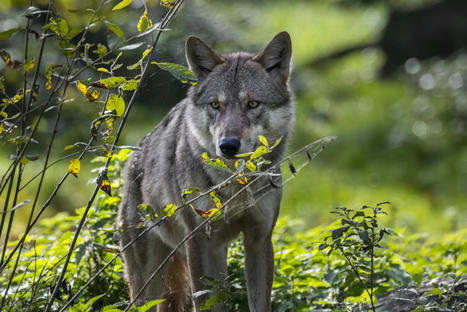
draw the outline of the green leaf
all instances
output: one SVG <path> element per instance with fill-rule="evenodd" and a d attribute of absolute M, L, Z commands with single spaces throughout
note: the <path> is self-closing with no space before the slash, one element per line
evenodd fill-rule
<path fill-rule="evenodd" d="M 127 45 L 120 48 L 119 49 L 119 50 L 124 51 L 133 50 L 138 48 L 144 44 L 144 42 L 138 42 L 138 43 Z"/>
<path fill-rule="evenodd" d="M 13 35 L 15 33 L 23 29 L 21 28 L 23 27 L 15 27 L 17 28 L 12 28 L 8 30 L 0 32 L 0 39 L 6 39 Z"/>
<path fill-rule="evenodd" d="M 33 69 L 35 65 L 35 58 L 33 57 L 34 58 L 29 58 L 24 65 L 24 71 L 27 73 Z"/>
<path fill-rule="evenodd" d="M 334 240 L 339 238 L 351 227 L 349 226 L 345 226 L 340 228 L 332 230 L 332 239 Z"/>
<path fill-rule="evenodd" d="M 174 204 L 172 203 L 168 203 L 162 210 L 162 213 L 166 215 L 166 216 L 170 218 L 175 212 L 177 208 L 178 207 Z"/>
<path fill-rule="evenodd" d="M 89 308 L 91 308 L 92 304 L 93 304 L 98 300 L 106 294 L 102 294 L 97 296 L 96 296 L 87 301 L 84 307 L 83 306 L 83 311 Z"/>
<path fill-rule="evenodd" d="M 112 11 L 114 11 L 122 9 L 126 7 L 131 4 L 133 0 L 124 0 L 120 2 L 112 8 Z"/>
<path fill-rule="evenodd" d="M 137 311 L 140 312 L 146 312 L 153 307 L 165 301 L 165 299 L 156 299 L 158 300 L 154 300 L 150 301 L 139 307 L 137 307 Z"/>
<path fill-rule="evenodd" d="M 136 90 L 137 87 L 140 81 L 141 80 L 131 79 L 130 80 L 125 83 L 126 84 L 121 85 L 121 90 L 124 91 L 132 91 Z"/>
<path fill-rule="evenodd" d="M 61 67 L 63 65 L 51 64 L 49 65 L 47 65 L 46 69 L 45 78 L 46 76 L 45 90 L 51 90 L 52 88 L 52 81 L 51 81 L 54 69 L 57 68 Z"/>
<path fill-rule="evenodd" d="M 279 137 L 271 147 L 270 149 L 273 149 L 279 145 L 282 140 L 282 136 L 280 137 Z"/>
<path fill-rule="evenodd" d="M 150 47 L 143 51 L 141 59 L 136 63 L 132 65 L 126 67 L 128 68 L 126 69 L 133 70 L 139 67 L 142 63 L 142 62 L 147 55 L 151 52 L 152 48 Z"/>
<path fill-rule="evenodd" d="M 196 82 L 197 80 L 196 76 L 186 67 L 185 66 L 173 63 L 161 62 L 151 62 L 151 64 L 155 64 L 156 65 L 161 69 L 169 72 L 172 76 L 181 81 L 184 82 L 190 81 L 191 82 Z"/>
<path fill-rule="evenodd" d="M 120 117 L 123 116 L 123 115 L 125 111 L 125 103 L 122 96 L 120 96 L 116 94 L 111 94 L 106 105 L 106 108 L 109 110 L 115 110 L 116 114 Z"/>
<path fill-rule="evenodd" d="M 123 84 L 127 82 L 127 78 L 120 76 L 116 76 L 114 77 L 110 77 L 102 79 L 96 82 L 91 83 L 90 85 L 94 87 L 102 88 L 107 89 L 111 89 L 116 88 Z"/>
<path fill-rule="evenodd" d="M 195 187 L 192 187 L 187 189 L 182 192 L 182 203 L 185 204 L 187 196 L 196 192 L 200 192 L 200 189 Z"/>
<path fill-rule="evenodd" d="M 426 296 L 433 295 L 438 296 L 443 294 L 445 292 L 442 289 L 438 288 L 434 288 L 429 291 L 423 294 L 424 298 Z"/>
<path fill-rule="evenodd" d="M 206 164 L 212 167 L 219 169 L 225 170 L 229 172 L 230 172 L 230 170 L 223 160 L 219 159 L 220 158 L 214 159 L 210 159 L 207 153 L 205 151 L 202 155 L 202 157 Z"/>
<path fill-rule="evenodd" d="M 139 204 L 137 207 L 142 216 L 147 220 L 150 220 L 155 214 L 153 210 L 148 204 L 142 203 L 143 204 Z"/>
<path fill-rule="evenodd" d="M 359 236 L 362 240 L 365 245 L 369 245 L 371 244 L 368 231 L 364 230 L 366 231 L 360 231 L 358 232 Z"/>
<path fill-rule="evenodd" d="M 106 51 L 108 51 L 106 46 L 100 43 L 98 43 L 97 48 L 92 51 L 94 53 L 102 57 L 108 52 Z"/>
<path fill-rule="evenodd" d="M 60 17 L 54 18 L 52 16 L 49 23 L 43 26 L 43 29 L 53 31 L 57 36 L 61 37 L 65 37 L 69 32 L 69 27 L 68 22 L 64 19 Z"/>
<path fill-rule="evenodd" d="M 123 41 L 125 40 L 125 36 L 122 30 L 117 25 L 112 23 L 108 21 L 105 21 L 105 23 L 110 31 L 111 31 L 116 35 Z"/>

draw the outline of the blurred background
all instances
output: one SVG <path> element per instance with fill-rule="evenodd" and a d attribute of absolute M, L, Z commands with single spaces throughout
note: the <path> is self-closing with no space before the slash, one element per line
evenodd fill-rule
<path fill-rule="evenodd" d="M 335 135 L 339 137 L 292 181 L 286 185 L 281 213 L 301 220 L 304 229 L 335 219 L 329 213 L 336 205 L 354 208 L 390 200 L 388 225 L 409 231 L 438 234 L 467 226 L 467 47 L 467 2 L 463 0 L 428 1 L 376 0 L 342 0 L 250 1 L 188 0 L 164 36 L 155 55 L 155 61 L 184 64 L 184 41 L 188 35 L 197 35 L 219 52 L 241 50 L 259 52 L 278 31 L 286 30 L 291 34 L 293 45 L 293 69 L 291 85 L 296 95 L 297 124 L 289 148 L 291 152 L 321 137 Z M 136 145 L 186 93 L 188 85 L 180 82 L 168 73 L 153 67 L 131 113 L 120 144 Z M 53 161 L 70 153 L 63 149 L 68 145 L 89 140 L 91 120 L 95 118 L 99 106 L 87 102 L 73 86 L 67 96 L 75 100 L 65 106 L 52 156 Z M 90 157 L 86 157 L 78 179 L 70 177 L 43 217 L 62 211 L 71 212 L 85 204 L 94 186 L 87 181 L 95 177 Z M 113 1 L 103 6 L 105 16 L 119 25 L 127 36 L 135 33 L 139 17 L 144 10 L 141 0 L 134 0 L 130 7 L 113 13 L 110 9 L 119 1 Z M 56 10 L 72 24 L 83 25 L 90 16 L 82 10 L 88 7 L 94 8 L 97 2 L 93 0 L 56 0 Z M 0 11 L 0 31 L 25 24 L 23 14 L 30 2 L 12 0 L 2 0 Z M 88 36 L 90 41 L 112 47 L 118 38 L 102 23 L 96 22 Z M 49 169 L 41 196 L 43 202 L 66 170 L 69 161 L 63 161 Z M 0 50 L 6 50 L 16 59 L 22 59 L 25 35 L 18 33 L 6 40 L 0 39 Z M 43 157 L 53 123 L 54 112 L 50 111 L 31 152 Z M 4 62 L 0 62 L 0 69 L 7 91 L 14 92 L 21 87 L 21 74 L 6 68 Z M 11 144 L 0 146 L 0 165 L 2 174 L 11 161 L 7 158 L 15 151 Z M 167 11 L 154 0 L 146 2 L 150 16 L 154 23 Z M 57 47 L 49 46 L 44 65 L 63 62 L 63 56 Z M 139 58 L 142 51 L 135 50 L 124 55 L 123 64 L 134 64 Z M 30 161 L 27 178 L 40 171 L 41 163 Z M 20 200 L 33 198 L 34 182 L 25 190 Z M 13 234 L 22 232 L 24 224 L 16 217 Z M 34 1 L 33 5 L 46 10 L 48 0 Z M 17 214 L 27 219 L 28 208 L 18 209 Z M 32 41 L 31 55 L 36 55 L 39 43 Z M 38 31 L 45 21 L 36 18 L 34 26 Z M 80 79 L 94 76 L 85 73 Z"/>

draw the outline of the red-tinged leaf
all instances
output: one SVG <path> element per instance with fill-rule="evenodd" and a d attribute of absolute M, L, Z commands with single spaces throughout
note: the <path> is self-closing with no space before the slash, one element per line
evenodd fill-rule
<path fill-rule="evenodd" d="M 198 209 L 194 208 L 195 212 L 202 217 L 206 219 L 219 212 L 219 209 L 217 208 L 213 208 L 205 212 L 205 211 Z"/>
<path fill-rule="evenodd" d="M 247 177 L 240 173 L 237 177 L 237 182 L 241 185 L 245 185 L 249 182 L 248 181 Z"/>
<path fill-rule="evenodd" d="M 107 175 L 107 170 L 105 169 L 99 172 L 96 182 L 100 189 L 110 196 L 112 196 L 111 193 L 111 183 Z"/>
<path fill-rule="evenodd" d="M 112 196 L 111 193 L 111 186 L 110 181 L 105 179 L 106 180 L 102 180 L 99 186 L 101 190 L 102 190 L 107 194 L 110 196 Z"/>

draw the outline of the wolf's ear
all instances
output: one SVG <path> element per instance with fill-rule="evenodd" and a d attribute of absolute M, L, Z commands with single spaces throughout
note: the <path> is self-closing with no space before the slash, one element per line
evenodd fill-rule
<path fill-rule="evenodd" d="M 263 51 L 257 55 L 253 57 L 253 60 L 258 62 L 261 64 L 274 80 L 285 84 L 288 80 L 290 72 L 290 64 L 292 52 L 291 39 L 289 34 L 285 31 L 283 31 L 276 35 Z"/>
<path fill-rule="evenodd" d="M 224 59 L 206 45 L 203 41 L 196 37 L 190 35 L 186 42 L 186 57 L 190 70 L 196 75 L 198 79 L 202 79 L 206 77 L 214 68 L 216 66 L 224 62 Z"/>

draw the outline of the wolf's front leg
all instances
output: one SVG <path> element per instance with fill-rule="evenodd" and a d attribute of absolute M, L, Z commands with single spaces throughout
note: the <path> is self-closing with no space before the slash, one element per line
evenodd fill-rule
<path fill-rule="evenodd" d="M 221 280 L 225 278 L 227 273 L 227 245 L 219 246 L 212 246 L 212 242 L 202 233 L 199 233 L 187 242 L 186 250 L 189 270 L 192 284 L 192 294 L 205 289 L 207 285 L 206 281 L 208 281 L 202 277 L 209 277 L 217 280 Z M 209 294 L 194 298 L 195 311 L 200 311 L 200 307 L 206 299 L 214 294 Z M 218 304 L 210 311 L 220 311 L 222 305 Z"/>
<path fill-rule="evenodd" d="M 274 256 L 273 247 L 270 234 L 264 237 L 261 237 L 251 233 L 245 232 L 245 238 L 244 242 L 245 250 L 245 269 L 247 284 L 248 298 L 249 308 L 251 312 L 266 312 L 271 311 L 271 293 L 274 271 Z"/>

